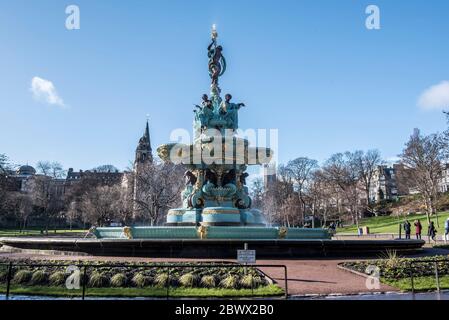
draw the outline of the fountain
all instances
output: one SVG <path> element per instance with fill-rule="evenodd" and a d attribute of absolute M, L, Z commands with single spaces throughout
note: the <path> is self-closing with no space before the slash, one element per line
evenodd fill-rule
<path fill-rule="evenodd" d="M 153 239 L 157 238 L 182 239 L 330 239 L 327 229 L 312 229 L 277 227 L 266 227 L 263 213 L 259 210 L 251 208 L 251 200 L 246 182 L 248 166 L 269 164 L 274 153 L 268 148 L 251 146 L 248 140 L 237 136 L 239 110 L 246 104 L 232 102 L 232 95 L 226 94 L 222 100 L 218 79 L 226 70 L 226 61 L 223 55 L 223 48 L 217 42 L 218 33 L 213 26 L 211 40 L 208 47 L 209 73 L 211 80 L 210 96 L 203 94 L 201 105 L 196 105 L 194 121 L 194 140 L 192 144 L 173 143 L 161 145 L 157 150 L 158 155 L 163 161 L 181 164 L 187 169 L 185 173 L 186 186 L 182 193 L 183 207 L 169 210 L 165 227 L 155 227 L 96 228 L 93 233 L 99 238 Z"/>
<path fill-rule="evenodd" d="M 218 81 L 226 70 L 226 61 L 223 55 L 223 48 L 217 44 L 217 33 L 214 27 L 212 33 L 212 41 L 208 47 L 209 73 L 212 80 L 210 95 L 203 95 L 201 105 L 196 106 L 194 122 L 194 138 L 191 144 L 171 143 L 162 145 L 157 150 L 159 157 L 164 161 L 185 165 L 185 188 L 181 194 L 183 207 L 169 210 L 165 226 L 136 226 L 92 228 L 89 233 L 97 239 L 15 238 L 0 238 L 0 244 L 11 248 L 80 252 L 98 255 L 110 255 L 158 257 L 219 258 L 235 258 L 236 250 L 246 247 L 257 250 L 257 256 L 271 258 L 284 257 L 378 255 L 386 250 L 408 253 L 418 251 L 425 242 L 421 240 L 331 240 L 331 234 L 325 229 L 276 227 L 266 225 L 262 211 L 251 208 L 251 199 L 246 185 L 247 169 L 250 165 L 263 165 L 269 163 L 273 156 L 273 151 L 268 148 L 251 146 L 248 140 L 242 138 L 237 135 L 239 110 L 246 105 L 242 103 L 233 103 L 231 94 L 226 94 L 223 101 Z"/>

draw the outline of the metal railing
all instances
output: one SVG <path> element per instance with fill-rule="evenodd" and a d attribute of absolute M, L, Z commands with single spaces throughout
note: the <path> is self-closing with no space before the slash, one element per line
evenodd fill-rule
<path fill-rule="evenodd" d="M 11 285 L 13 269 L 19 267 L 26 267 L 30 268 L 41 267 L 64 267 L 75 266 L 82 270 L 82 281 L 80 281 L 82 292 L 81 299 L 85 301 L 87 288 L 87 270 L 91 268 L 95 269 L 108 268 L 131 268 L 148 269 L 161 268 L 167 270 L 166 299 L 170 299 L 170 274 L 173 269 L 178 268 L 184 269 L 189 268 L 193 269 L 200 268 L 234 268 L 238 267 L 245 268 L 245 271 L 250 268 L 254 268 L 256 269 L 265 276 L 271 279 L 262 271 L 258 268 L 276 268 L 283 269 L 284 277 L 284 298 L 288 299 L 288 286 L 287 265 L 253 264 L 244 264 L 229 263 L 199 264 L 156 264 L 150 264 L 146 265 L 138 264 L 80 264 L 72 263 L 74 264 L 36 263 L 32 264 L 28 263 L 16 263 L 12 262 L 6 263 L 0 263 L 0 265 L 7 266 L 8 270 L 7 273 L 5 298 L 8 300 L 11 293 Z M 252 280 L 251 285 L 252 294 L 254 294 L 254 284 Z"/>
<path fill-rule="evenodd" d="M 439 272 L 438 263 L 449 263 L 449 259 L 440 259 L 426 260 L 422 259 L 420 260 L 410 260 L 409 263 L 409 275 L 411 283 L 411 289 L 412 293 L 415 293 L 414 265 L 420 263 L 433 264 L 433 273 L 435 277 L 436 287 L 437 292 L 440 292 L 440 276 Z"/>

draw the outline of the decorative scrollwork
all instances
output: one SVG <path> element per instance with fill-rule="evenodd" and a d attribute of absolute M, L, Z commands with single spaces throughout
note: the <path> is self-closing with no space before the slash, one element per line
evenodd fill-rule
<path fill-rule="evenodd" d="M 287 228 L 283 226 L 284 227 L 280 227 L 279 230 L 279 231 L 278 235 L 279 239 L 285 239 L 287 235 L 288 231 L 288 228 Z"/>
<path fill-rule="evenodd" d="M 123 233 L 125 237 L 129 239 L 133 239 L 132 231 L 131 227 L 125 226 L 123 229 Z"/>
<path fill-rule="evenodd" d="M 197 233 L 201 240 L 202 239 L 206 239 L 207 237 L 207 232 L 208 230 L 206 226 L 200 225 L 197 229 Z"/>

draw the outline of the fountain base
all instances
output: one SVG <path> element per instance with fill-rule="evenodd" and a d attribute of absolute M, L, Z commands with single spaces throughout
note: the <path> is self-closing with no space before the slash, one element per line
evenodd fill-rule
<path fill-rule="evenodd" d="M 257 258 L 279 259 L 284 258 L 327 257 L 364 257 L 372 256 L 377 257 L 387 251 L 395 251 L 400 254 L 411 254 L 420 251 L 425 242 L 421 240 L 335 240 L 325 239 L 321 240 L 313 239 L 294 240 L 290 239 L 275 240 L 239 239 L 113 239 L 77 239 L 33 238 L 0 238 L 0 244 L 12 248 L 16 252 L 32 250 L 36 250 L 40 253 L 48 252 L 52 254 L 59 252 L 63 254 L 75 254 L 80 253 L 98 256 L 131 256 L 177 258 L 193 258 L 236 259 L 237 250 L 243 248 L 246 243 L 249 249 L 256 250 Z"/>

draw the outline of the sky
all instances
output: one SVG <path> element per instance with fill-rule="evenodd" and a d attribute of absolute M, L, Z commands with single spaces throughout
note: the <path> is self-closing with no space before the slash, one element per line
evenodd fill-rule
<path fill-rule="evenodd" d="M 211 25 L 216 24 L 229 68 L 219 80 L 223 93 L 231 92 L 236 102 L 243 102 L 248 106 L 239 112 L 240 128 L 278 129 L 278 162 L 284 162 L 303 155 L 324 162 L 332 153 L 358 150 L 379 149 L 385 159 L 395 159 L 415 127 L 426 134 L 445 130 L 447 125 L 441 110 L 449 103 L 449 1 L 356 1 L 352 0 L 268 1 L 196 1 L 40 0 L 0 0 L 0 153 L 4 153 L 16 164 L 34 164 L 40 160 L 58 161 L 66 168 L 89 169 L 102 164 L 112 164 L 121 169 L 128 167 L 133 159 L 138 139 L 142 136 L 148 113 L 153 150 L 169 141 L 172 130 L 179 128 L 191 129 L 194 103 L 199 103 L 202 94 L 209 92 L 210 80 L 207 70 L 207 54 Z M 80 11 L 80 30 L 66 29 L 66 7 L 76 4 Z M 375 4 L 380 9 L 380 29 L 366 29 L 367 5 Z"/>

